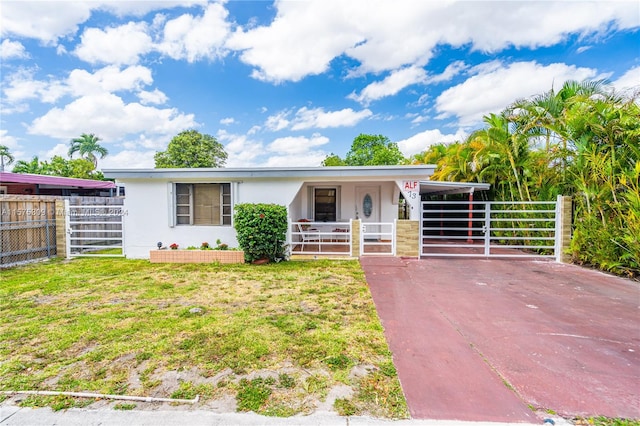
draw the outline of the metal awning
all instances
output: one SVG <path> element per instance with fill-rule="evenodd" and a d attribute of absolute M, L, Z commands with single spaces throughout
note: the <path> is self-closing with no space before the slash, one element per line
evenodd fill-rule
<path fill-rule="evenodd" d="M 420 194 L 435 195 L 462 194 L 474 193 L 476 191 L 484 191 L 490 189 L 490 184 L 484 183 L 458 182 L 436 181 L 420 181 Z"/>

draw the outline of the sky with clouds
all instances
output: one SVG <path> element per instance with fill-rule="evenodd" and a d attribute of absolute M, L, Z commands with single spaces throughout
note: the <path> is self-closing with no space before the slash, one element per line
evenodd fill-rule
<path fill-rule="evenodd" d="M 66 154 L 70 140 L 84 133 L 96 133 L 110 154 L 99 162 L 99 168 L 152 168 L 154 152 L 165 149 L 172 137 L 190 128 L 217 137 L 229 155 L 227 167 L 276 166 L 317 166 L 330 152 L 344 156 L 358 133 L 381 134 L 398 143 L 406 157 L 421 151 L 433 143 L 460 140 L 482 125 L 482 115 L 500 111 L 510 103 L 560 86 L 565 80 L 607 79 L 617 91 L 640 88 L 640 1 L 429 1 L 407 0 L 212 1 L 55 1 L 3 0 L 0 9 L 0 144 L 8 146 L 18 161 Z"/>

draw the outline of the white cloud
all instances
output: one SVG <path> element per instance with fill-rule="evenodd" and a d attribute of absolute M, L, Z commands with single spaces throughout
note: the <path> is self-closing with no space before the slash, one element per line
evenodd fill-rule
<path fill-rule="evenodd" d="M 547 91 L 554 85 L 559 88 L 566 80 L 576 80 L 593 79 L 596 75 L 596 70 L 560 64 L 541 65 L 535 62 L 518 62 L 503 66 L 493 62 L 476 68 L 477 73 L 459 85 L 451 87 L 440 94 L 436 100 L 436 109 L 440 114 L 437 118 L 444 118 L 457 117 L 460 126 L 469 126 L 481 122 L 483 116 L 492 112 L 498 113 L 516 99 L 529 97 L 533 95 Z"/>
<path fill-rule="evenodd" d="M 274 4 L 277 10 L 275 19 L 267 25 L 238 30 L 229 39 L 227 47 L 242 51 L 240 59 L 254 68 L 252 76 L 258 79 L 275 82 L 298 81 L 307 76 L 325 72 L 334 58 L 344 55 L 356 60 L 360 65 L 352 74 L 396 70 L 413 65 L 419 67 L 426 65 L 438 45 L 469 46 L 474 50 L 496 52 L 512 46 L 519 48 L 549 46 L 565 40 L 572 33 L 587 39 L 594 34 L 607 33 L 616 29 L 628 29 L 640 26 L 640 16 L 636 2 L 471 2 L 435 2 L 355 0 L 347 2 L 335 0 L 313 0 L 302 2 L 279 1 Z"/>
<path fill-rule="evenodd" d="M 66 158 L 68 154 L 69 149 L 69 145 L 61 143 L 59 143 L 52 148 L 44 152 L 39 153 L 40 158 L 46 159 L 50 159 L 54 156 L 60 156 Z"/>
<path fill-rule="evenodd" d="M 18 147 L 18 142 L 16 138 L 8 134 L 8 131 L 5 129 L 0 129 L 0 145 L 4 145 L 10 149 L 14 149 Z"/>
<path fill-rule="evenodd" d="M 225 144 L 225 150 L 228 154 L 228 158 L 226 162 L 226 167 L 246 167 L 258 165 L 255 160 L 264 154 L 264 147 L 261 142 L 251 140 L 245 135 L 232 134 L 225 131 L 226 130 L 221 130 L 217 133 L 216 137 L 219 141 Z"/>
<path fill-rule="evenodd" d="M 637 66 L 630 69 L 623 75 L 615 81 L 614 80 L 613 85 L 617 90 L 622 91 L 629 89 L 635 88 L 635 90 L 640 90 L 640 66 Z"/>
<path fill-rule="evenodd" d="M 462 61 L 455 61 L 447 66 L 444 71 L 440 74 L 436 75 L 431 75 L 426 79 L 426 83 L 432 84 L 441 82 L 450 81 L 454 77 L 470 67 Z"/>
<path fill-rule="evenodd" d="M 59 37 L 75 33 L 79 24 L 85 21 L 90 17 L 92 6 L 89 2 L 48 2 L 40 1 L 36 2 L 24 1 L 3 1 L 0 10 L 0 34 L 4 36 L 9 34 L 21 37 L 28 37 L 38 39 L 45 43 L 50 44 L 54 43 Z"/>
<path fill-rule="evenodd" d="M 354 126 L 365 118 L 372 116 L 372 113 L 368 108 L 357 112 L 350 108 L 346 108 L 341 110 L 325 112 L 323 108 L 310 109 L 303 107 L 298 110 L 294 119 L 293 118 L 291 130 L 302 130 L 312 128 L 321 128 L 319 129 L 350 126 Z"/>
<path fill-rule="evenodd" d="M 221 3 L 210 3 L 206 8 L 202 16 L 195 16 L 188 14 L 184 14 L 177 18 L 167 21 L 164 28 L 162 42 L 157 46 L 158 50 L 174 59 L 186 59 L 189 63 L 201 59 L 214 59 L 225 55 L 224 43 L 230 33 L 230 25 L 226 20 L 228 12 Z"/>
<path fill-rule="evenodd" d="M 134 168 L 153 168 L 155 165 L 154 156 L 156 151 L 150 150 L 146 151 L 132 150 L 124 150 L 117 153 L 109 155 L 100 160 L 99 168 L 102 169 L 127 168 L 127 169 Z"/>
<path fill-rule="evenodd" d="M 9 76 L 3 86 L 3 91 L 9 104 L 31 99 L 38 99 L 43 102 L 52 103 L 67 95 L 76 97 L 86 95 L 97 94 L 105 92 L 132 91 L 140 90 L 144 86 L 153 83 L 150 69 L 142 66 L 133 66 L 122 69 L 117 66 L 107 66 L 92 73 L 81 69 L 76 69 L 70 72 L 68 77 L 63 80 L 56 80 L 52 78 L 48 81 L 39 81 L 34 79 L 34 70 L 21 70 Z"/>
<path fill-rule="evenodd" d="M 196 127 L 193 114 L 182 114 L 174 108 L 160 109 L 135 103 L 125 104 L 121 98 L 111 93 L 103 93 L 79 98 L 68 104 L 63 108 L 53 108 L 44 115 L 35 119 L 27 130 L 29 134 L 43 135 L 63 139 L 74 137 L 82 133 L 91 132 L 99 135 L 105 141 L 116 140 L 128 134 L 135 134 L 140 133 L 151 134 L 174 135 L 185 129 Z"/>
<path fill-rule="evenodd" d="M 220 124 L 225 125 L 230 125 L 235 123 L 235 122 L 234 118 L 230 117 L 228 117 L 220 120 Z"/>
<path fill-rule="evenodd" d="M 81 42 L 74 51 L 75 55 L 82 60 L 91 63 L 124 64 L 128 65 L 138 63 L 141 55 L 145 54 L 152 50 L 152 39 L 147 33 L 148 29 L 146 24 L 142 22 L 136 23 L 131 22 L 117 27 L 109 27 L 104 30 L 97 28 L 89 28 L 84 31 L 81 37 Z"/>
<path fill-rule="evenodd" d="M 264 164 L 264 167 L 291 167 L 292 165 L 296 165 L 296 167 L 315 167 L 320 166 L 327 155 L 324 151 L 312 151 L 304 154 L 296 155 L 278 155 L 269 157 Z"/>
<path fill-rule="evenodd" d="M 406 139 L 397 142 L 399 148 L 403 154 L 407 157 L 426 150 L 430 146 L 439 143 L 449 143 L 466 139 L 467 133 L 462 129 L 458 129 L 455 134 L 442 134 L 437 128 L 432 130 L 427 130 L 416 134 Z"/>
<path fill-rule="evenodd" d="M 200 4 L 205 4 L 207 0 L 155 1 L 100 1 L 3 1 L 0 10 L 0 35 L 4 36 L 9 35 L 38 39 L 46 44 L 55 44 L 59 38 L 76 33 L 78 26 L 89 19 L 93 11 L 98 10 L 108 11 L 120 17 L 130 15 L 141 16 L 153 10 L 173 8 L 179 6 L 190 7 Z"/>
<path fill-rule="evenodd" d="M 316 1 L 308 2 L 296 2 L 280 1 L 275 3 L 277 15 L 269 26 L 250 28 L 245 31 L 241 29 L 232 34 L 226 44 L 228 48 L 242 51 L 240 58 L 246 63 L 255 67 L 252 77 L 262 80 L 275 82 L 288 81 L 298 81 L 308 75 L 319 74 L 327 70 L 332 59 L 338 56 L 348 48 L 364 40 L 363 36 L 350 19 L 350 14 L 356 9 L 355 2 L 342 2 L 338 5 L 330 1 L 326 3 Z"/>
<path fill-rule="evenodd" d="M 144 91 L 142 90 L 137 93 L 137 95 L 143 105 L 153 104 L 160 105 L 164 104 L 168 101 L 168 97 L 161 91 L 157 89 L 152 90 L 154 91 Z"/>
<path fill-rule="evenodd" d="M 276 139 L 267 146 L 267 150 L 279 154 L 296 155 L 312 152 L 314 148 L 329 143 L 329 139 L 326 137 L 319 134 L 313 134 L 311 138 L 303 137 L 305 136 L 291 137 L 285 137 Z M 291 163 L 288 165 L 295 164 L 297 163 Z"/>
<path fill-rule="evenodd" d="M 14 59 L 22 59 L 30 57 L 26 52 L 24 47 L 21 43 L 16 41 L 12 41 L 8 39 L 4 39 L 0 45 L 0 59 L 5 60 Z"/>
<path fill-rule="evenodd" d="M 419 67 L 411 66 L 393 72 L 382 81 L 372 83 L 367 86 L 361 91 L 360 95 L 351 94 L 347 97 L 363 104 L 368 104 L 372 101 L 396 94 L 406 87 L 418 83 L 424 82 L 427 75 L 425 70 Z"/>
<path fill-rule="evenodd" d="M 265 127 L 269 130 L 274 131 L 278 131 L 287 128 L 291 122 L 286 117 L 291 113 L 288 111 L 282 111 L 276 114 L 275 114 L 268 117 L 265 123 Z"/>
<path fill-rule="evenodd" d="M 153 80 L 150 69 L 146 67 L 137 65 L 128 67 L 121 69 L 117 66 L 111 65 L 100 69 L 93 73 L 90 73 L 85 70 L 77 69 L 72 71 L 69 75 L 67 81 L 72 95 L 78 96 L 103 92 L 134 91 L 139 90 L 144 86 L 152 84 Z"/>

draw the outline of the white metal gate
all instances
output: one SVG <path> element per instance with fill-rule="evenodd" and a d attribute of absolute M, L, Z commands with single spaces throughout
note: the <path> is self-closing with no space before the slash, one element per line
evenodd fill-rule
<path fill-rule="evenodd" d="M 428 201 L 422 203 L 421 236 L 421 257 L 450 256 L 477 257 L 557 257 L 560 217 L 557 202 L 490 202 L 468 201 Z"/>
<path fill-rule="evenodd" d="M 362 222 L 361 224 L 360 239 L 361 255 L 387 255 L 395 256 L 395 223 L 379 222 Z"/>
<path fill-rule="evenodd" d="M 122 205 L 70 205 L 66 202 L 67 220 L 67 257 L 87 256 L 120 257 L 124 256 L 124 217 L 125 211 Z"/>

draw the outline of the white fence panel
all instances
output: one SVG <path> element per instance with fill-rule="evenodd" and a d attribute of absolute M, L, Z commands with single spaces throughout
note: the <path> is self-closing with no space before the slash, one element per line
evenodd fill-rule
<path fill-rule="evenodd" d="M 547 202 L 490 202 L 468 201 L 430 201 L 422 203 L 421 236 L 421 257 L 448 256 L 471 257 L 556 257 L 558 231 L 557 233 L 558 220 L 557 203 L 553 201 Z"/>
<path fill-rule="evenodd" d="M 67 205 L 67 252 L 70 257 L 88 256 L 103 257 L 124 257 L 124 216 L 126 212 L 122 205 Z"/>

